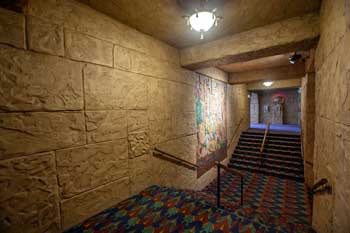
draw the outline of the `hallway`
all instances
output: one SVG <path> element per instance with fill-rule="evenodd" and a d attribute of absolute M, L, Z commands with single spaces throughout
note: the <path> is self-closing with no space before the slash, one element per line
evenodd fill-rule
<path fill-rule="evenodd" d="M 187 232 L 287 232 L 350 233 L 350 0 L 276 0 L 270 1 L 248 0 L 114 0 L 107 1 L 86 0 L 0 0 L 0 233 L 36 233 Z"/>
<path fill-rule="evenodd" d="M 301 142 L 300 135 L 296 135 L 289 132 L 270 132 L 267 137 L 266 147 L 261 154 L 253 151 L 256 140 L 262 140 L 263 133 L 249 129 L 241 133 L 239 142 L 228 166 L 230 170 L 224 170 L 220 175 L 220 207 L 217 206 L 218 190 L 217 178 L 213 180 L 203 189 L 199 191 L 153 186 L 144 190 L 139 194 L 110 209 L 104 211 L 67 231 L 65 233 L 74 233 L 106 231 L 116 230 L 116 232 L 131 231 L 180 232 L 184 231 L 211 232 L 224 227 L 233 232 L 241 232 L 238 230 L 273 232 L 311 232 L 311 195 L 304 181 L 302 158 L 297 152 L 301 150 Z M 268 172 L 262 169 L 268 166 Z M 246 145 L 250 149 L 243 149 Z"/>
<path fill-rule="evenodd" d="M 99 232 L 149 232 L 184 232 L 201 231 L 212 232 L 219 229 L 225 232 L 297 232 L 311 232 L 310 222 L 311 220 L 310 203 L 306 187 L 303 183 L 281 178 L 248 172 L 244 172 L 244 203 L 242 207 L 239 206 L 240 199 L 239 190 L 239 177 L 226 173 L 222 174 L 221 186 L 223 190 L 222 195 L 222 208 L 216 209 L 216 181 L 212 182 L 203 190 L 198 192 L 155 186 L 151 187 L 111 208 L 104 211 L 65 232 L 66 233 Z"/>

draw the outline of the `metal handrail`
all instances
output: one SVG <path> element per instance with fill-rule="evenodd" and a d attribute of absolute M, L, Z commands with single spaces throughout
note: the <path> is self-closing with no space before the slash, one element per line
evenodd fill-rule
<path fill-rule="evenodd" d="M 224 165 L 219 162 L 215 162 L 217 166 L 217 208 L 220 208 L 220 195 L 221 197 L 220 191 L 221 193 L 220 186 L 220 175 L 221 177 L 220 170 L 221 168 L 228 172 L 232 173 L 238 176 L 240 176 L 240 182 L 241 202 L 240 204 L 242 207 L 243 203 L 243 174 L 240 173 Z"/>
<path fill-rule="evenodd" d="M 312 186 L 311 190 L 311 194 L 314 194 L 318 192 L 326 187 L 327 187 L 328 181 L 326 178 L 322 178 L 324 179 L 321 179 Z"/>
<path fill-rule="evenodd" d="M 199 167 L 198 165 L 183 159 L 166 152 L 161 150 L 157 148 L 154 148 L 154 151 L 159 153 L 158 155 L 162 157 L 164 157 L 171 161 L 173 161 L 183 165 L 188 166 L 194 169 L 200 168 Z"/>
<path fill-rule="evenodd" d="M 266 127 L 264 136 L 262 144 L 260 150 L 261 154 L 263 152 L 266 140 L 269 130 L 270 126 L 270 122 L 267 122 L 267 126 Z"/>
<path fill-rule="evenodd" d="M 239 122 L 234 131 L 233 136 L 230 143 L 229 142 L 228 146 L 231 146 L 235 138 L 236 131 L 239 129 L 241 124 L 242 124 L 243 118 L 241 118 Z"/>

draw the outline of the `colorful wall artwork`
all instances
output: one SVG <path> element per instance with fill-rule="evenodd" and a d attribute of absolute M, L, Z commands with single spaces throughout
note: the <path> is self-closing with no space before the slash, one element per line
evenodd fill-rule
<path fill-rule="evenodd" d="M 200 74 L 196 87 L 196 117 L 198 142 L 197 151 L 197 164 L 199 167 L 197 175 L 200 176 L 212 167 L 213 167 L 216 161 L 220 161 L 226 157 L 227 146 L 226 123 L 226 100 L 227 84 L 210 78 Z"/>

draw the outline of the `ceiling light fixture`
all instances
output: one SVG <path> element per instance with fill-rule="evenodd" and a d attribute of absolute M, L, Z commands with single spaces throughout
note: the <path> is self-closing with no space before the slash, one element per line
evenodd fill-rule
<path fill-rule="evenodd" d="M 269 87 L 274 83 L 270 81 L 267 81 L 263 83 L 264 86 Z"/>
<path fill-rule="evenodd" d="M 195 9 L 193 13 L 189 16 L 188 15 L 184 16 L 190 29 L 195 31 L 200 32 L 200 39 L 204 39 L 204 33 L 210 30 L 214 25 L 217 26 L 219 21 L 224 17 L 217 16 L 216 14 L 217 8 L 210 10 L 209 9 L 205 7 L 205 2 L 209 1 L 207 0 L 201 0 L 200 3 L 200 7 L 199 9 Z"/>

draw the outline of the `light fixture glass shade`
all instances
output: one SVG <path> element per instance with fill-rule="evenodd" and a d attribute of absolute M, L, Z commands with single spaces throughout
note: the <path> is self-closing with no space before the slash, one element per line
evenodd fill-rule
<path fill-rule="evenodd" d="M 199 32 L 207 32 L 214 24 L 216 20 L 216 17 L 214 13 L 205 11 L 201 11 L 203 12 L 194 13 L 189 19 L 190 26 L 195 30 Z"/>
<path fill-rule="evenodd" d="M 267 87 L 269 87 L 274 83 L 270 81 L 266 81 L 268 82 L 264 82 L 263 85 Z"/>

